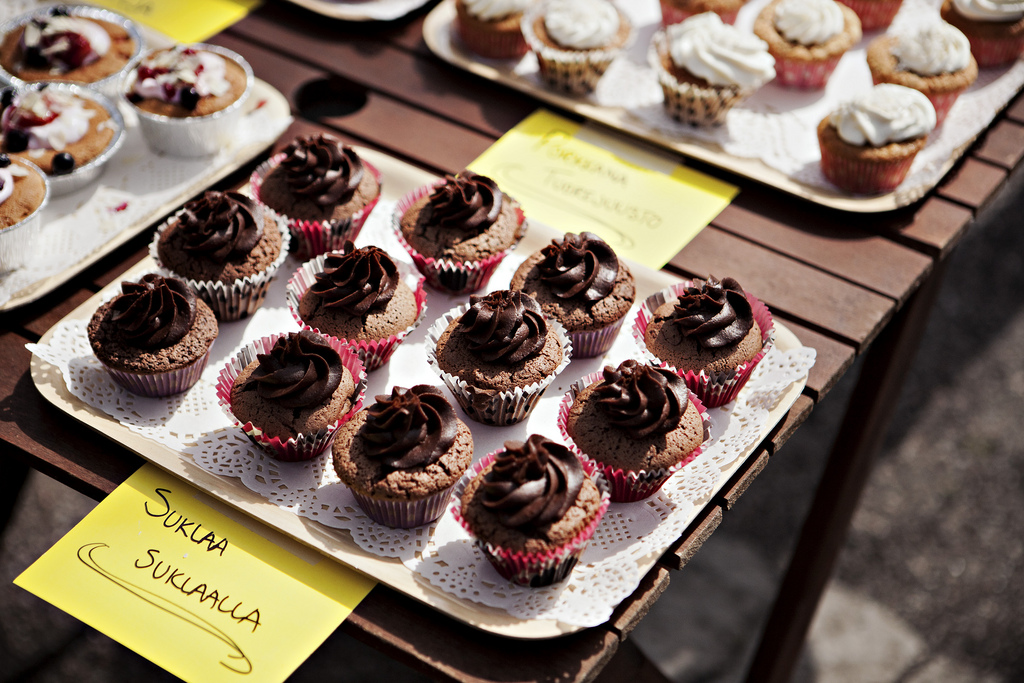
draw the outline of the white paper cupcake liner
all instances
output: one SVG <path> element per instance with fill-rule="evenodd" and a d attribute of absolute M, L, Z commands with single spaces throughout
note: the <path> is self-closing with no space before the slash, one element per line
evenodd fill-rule
<path fill-rule="evenodd" d="M 504 426 L 515 424 L 525 420 L 536 406 L 545 391 L 570 362 L 572 354 L 572 343 L 561 324 L 545 315 L 550 332 L 556 335 L 562 349 L 562 359 L 554 371 L 539 382 L 505 391 L 482 390 L 473 387 L 457 376 L 444 371 L 438 366 L 436 352 L 438 341 L 451 322 L 459 318 L 471 307 L 466 303 L 445 313 L 433 323 L 428 331 L 425 344 L 428 365 L 442 380 L 451 391 L 459 404 L 471 419 L 487 425 Z"/>

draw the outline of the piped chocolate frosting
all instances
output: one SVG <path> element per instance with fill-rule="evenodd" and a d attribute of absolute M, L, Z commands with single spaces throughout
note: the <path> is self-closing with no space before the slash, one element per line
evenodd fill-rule
<path fill-rule="evenodd" d="M 591 302 L 600 300 L 607 296 L 613 289 L 618 271 L 618 259 L 611 247 L 598 236 L 589 232 L 579 234 L 567 233 L 561 241 L 555 240 L 541 250 L 544 258 L 539 265 L 541 278 L 558 298 L 567 299 L 576 297 Z"/>
<path fill-rule="evenodd" d="M 738 342 L 744 338 L 754 325 L 752 309 L 739 283 L 734 278 L 726 278 L 720 282 L 712 276 L 701 285 L 689 287 L 678 297 L 671 318 L 672 322 L 680 328 L 685 337 L 695 337 L 704 348 L 721 348 Z"/>
<path fill-rule="evenodd" d="M 330 309 L 341 309 L 353 315 L 363 315 L 372 309 L 383 309 L 393 297 L 400 278 L 396 264 L 385 251 L 373 245 L 357 249 L 351 241 L 346 241 L 342 253 L 332 253 L 325 256 L 323 271 L 315 275 L 316 282 L 309 289 L 320 298 L 324 307 Z"/>
<path fill-rule="evenodd" d="M 111 304 L 111 320 L 121 332 L 127 342 L 139 348 L 151 349 L 168 347 L 180 341 L 190 331 L 196 316 L 196 296 L 186 283 L 176 278 L 166 278 L 153 274 L 146 274 L 137 282 L 122 282 L 122 293 Z"/>
<path fill-rule="evenodd" d="M 606 366 L 603 371 L 604 378 L 594 390 L 599 408 L 611 424 L 625 431 L 634 439 L 642 439 L 652 434 L 668 432 L 678 427 L 689 402 L 689 392 L 683 379 L 669 369 L 657 368 L 630 359 L 622 362 L 617 368 Z"/>
<path fill-rule="evenodd" d="M 187 203 L 178 218 L 178 228 L 184 240 L 184 249 L 192 254 L 200 255 L 221 264 L 231 257 L 248 254 L 258 243 L 262 237 L 264 228 L 263 214 L 257 208 L 253 200 L 237 192 L 206 191 L 200 198 Z"/>
<path fill-rule="evenodd" d="M 273 401 L 286 408 L 303 408 L 323 403 L 333 394 L 340 384 L 344 370 L 340 356 L 321 335 L 306 330 L 283 336 L 277 340 L 268 354 L 257 354 L 258 366 L 241 390 L 246 391 L 256 390 L 262 398 Z"/>
<path fill-rule="evenodd" d="M 298 138 L 287 146 L 281 166 L 284 170 L 287 184 L 293 193 L 308 199 L 321 206 L 334 206 L 350 201 L 359 186 L 365 172 L 363 162 L 352 149 L 333 136 L 322 134 L 316 134 Z"/>
<path fill-rule="evenodd" d="M 459 320 L 459 326 L 469 341 L 470 350 L 487 362 L 501 361 L 511 363 L 519 362 L 543 350 L 549 328 L 539 305 L 533 298 L 519 291 L 499 290 L 483 296 L 470 296 L 471 307 Z"/>
<path fill-rule="evenodd" d="M 503 195 L 495 182 L 489 178 L 468 171 L 446 179 L 444 183 L 435 188 L 428 199 L 429 223 L 469 233 L 482 232 L 496 221 L 502 209 Z"/>
<path fill-rule="evenodd" d="M 390 395 L 377 395 L 375 404 L 368 408 L 366 420 L 359 433 L 366 442 L 366 455 L 381 461 L 385 471 L 425 467 L 438 461 L 454 444 L 458 429 L 458 420 L 453 408 L 438 388 L 428 385 L 418 385 L 408 389 L 395 386 Z"/>

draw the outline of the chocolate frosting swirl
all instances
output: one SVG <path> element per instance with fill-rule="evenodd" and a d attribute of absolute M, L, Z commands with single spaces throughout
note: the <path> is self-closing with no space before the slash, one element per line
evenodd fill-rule
<path fill-rule="evenodd" d="M 176 278 L 165 278 L 155 274 L 146 274 L 137 282 L 122 282 L 122 293 L 111 304 L 111 320 L 129 343 L 139 348 L 164 348 L 179 342 L 190 330 L 196 317 L 196 296 L 186 283 Z"/>
<path fill-rule="evenodd" d="M 607 296 L 613 289 L 618 271 L 618 259 L 611 247 L 598 236 L 589 232 L 579 234 L 567 233 L 561 242 L 554 240 L 542 249 L 543 259 L 539 265 L 541 279 L 546 282 L 556 296 L 563 299 L 578 297 L 589 302 L 597 301 Z"/>
<path fill-rule="evenodd" d="M 184 250 L 201 255 L 221 264 L 230 257 L 248 254 L 258 243 L 262 237 L 264 228 L 263 214 L 257 208 L 252 199 L 236 192 L 207 191 L 198 199 L 186 203 L 178 219 L 178 228 L 184 238 Z"/>
<path fill-rule="evenodd" d="M 369 246 L 357 249 L 351 241 L 346 241 L 342 253 L 332 253 L 325 256 L 323 272 L 315 274 L 316 282 L 310 287 L 311 291 L 321 299 L 325 308 L 340 309 L 358 317 L 373 309 L 383 309 L 393 297 L 400 278 L 396 264 L 385 251 L 375 246 Z"/>
<path fill-rule="evenodd" d="M 506 441 L 482 484 L 483 506 L 495 513 L 504 525 L 515 528 L 538 529 L 562 518 L 575 501 L 582 487 L 585 474 L 579 461 L 566 446 L 549 440 L 537 433 L 529 436 L 526 442 Z"/>
<path fill-rule="evenodd" d="M 310 200 L 321 206 L 334 206 L 349 201 L 359 186 L 365 171 L 363 163 L 355 152 L 333 136 L 322 134 L 315 134 L 298 138 L 288 145 L 281 166 L 284 170 L 287 184 L 294 193 Z"/>
<path fill-rule="evenodd" d="M 340 384 L 344 370 L 340 356 L 321 335 L 306 330 L 283 336 L 277 340 L 268 354 L 257 354 L 258 365 L 241 391 L 255 390 L 262 398 L 273 401 L 286 408 L 305 408 L 326 402 Z"/>
<path fill-rule="evenodd" d="M 459 320 L 459 326 L 469 341 L 469 349 L 488 362 L 502 361 L 512 363 L 521 361 L 539 352 L 544 346 L 548 331 L 547 323 L 537 302 L 531 297 L 519 291 L 499 290 L 483 296 L 470 296 L 471 307 Z"/>
<path fill-rule="evenodd" d="M 447 177 L 442 185 L 435 188 L 429 197 L 427 206 L 429 210 L 428 223 L 469 233 L 480 232 L 492 225 L 497 219 L 502 209 L 503 195 L 495 182 L 489 178 L 467 171 L 452 177 Z"/>
<path fill-rule="evenodd" d="M 703 285 L 687 287 L 684 293 L 678 297 L 671 318 L 685 336 L 695 337 L 704 348 L 719 348 L 735 344 L 744 338 L 753 326 L 752 309 L 739 283 L 731 277 L 720 282 L 712 276 Z"/>
<path fill-rule="evenodd" d="M 622 362 L 617 369 L 606 365 L 603 371 L 604 378 L 594 390 L 598 406 L 610 423 L 627 432 L 631 438 L 642 439 L 652 434 L 668 432 L 678 427 L 689 402 L 689 392 L 683 379 L 670 370 L 639 363 L 631 359 Z"/>
<path fill-rule="evenodd" d="M 428 466 L 438 461 L 451 447 L 455 441 L 458 429 L 458 421 L 455 411 L 439 389 L 429 385 L 418 385 L 408 389 L 397 386 L 393 387 L 391 395 L 377 395 L 375 404 L 368 408 L 366 421 L 360 431 L 365 440 L 367 455 L 381 461 L 385 472 Z"/>

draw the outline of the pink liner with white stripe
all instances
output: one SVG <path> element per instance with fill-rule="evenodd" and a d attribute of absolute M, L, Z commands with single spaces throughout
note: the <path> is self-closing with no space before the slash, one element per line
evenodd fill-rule
<path fill-rule="evenodd" d="M 678 297 L 688 287 L 693 285 L 693 281 L 682 281 L 650 296 L 642 303 L 633 324 L 633 337 L 643 355 L 652 365 L 669 368 L 685 380 L 688 387 L 707 408 L 718 407 L 734 400 L 758 364 L 773 346 L 774 336 L 774 327 L 771 313 L 763 303 L 748 292 L 744 292 L 752 308 L 753 316 L 761 331 L 763 348 L 751 360 L 739 365 L 732 371 L 710 374 L 703 370 L 698 373 L 691 371 L 681 371 L 656 356 L 648 349 L 644 340 L 646 331 L 656 309 L 671 299 Z"/>
<path fill-rule="evenodd" d="M 339 338 L 342 343 L 356 352 L 362 361 L 367 372 L 373 371 L 384 365 L 391 357 L 399 344 L 422 322 L 426 309 L 426 293 L 423 285 L 425 278 L 416 274 L 404 263 L 396 261 L 400 277 L 408 284 L 412 284 L 417 309 L 415 322 L 403 331 L 379 340 L 351 340 Z M 328 254 L 322 254 L 302 264 L 287 283 L 286 298 L 293 317 L 302 329 L 311 330 L 326 337 L 336 337 L 309 325 L 302 320 L 299 314 L 299 303 L 302 297 L 315 282 L 315 276 L 323 271 L 325 259 Z"/>
<path fill-rule="evenodd" d="M 573 539 L 561 546 L 542 553 L 514 552 L 478 539 L 462 515 L 462 496 L 470 481 L 481 473 L 496 459 L 500 449 L 489 454 L 470 467 L 455 486 L 451 511 L 456 520 L 474 539 L 477 545 L 501 576 L 517 584 L 538 587 L 560 582 L 568 577 L 611 503 L 608 484 L 592 465 L 585 461 L 580 461 L 584 471 L 594 482 L 601 493 L 601 502 L 597 513 Z"/>
<path fill-rule="evenodd" d="M 334 337 L 325 337 L 331 347 L 339 353 L 343 366 L 348 369 L 356 383 L 356 396 L 351 409 L 332 424 L 314 433 L 303 433 L 283 441 L 278 436 L 268 437 L 257 427 L 250 422 L 242 423 L 235 416 L 231 409 L 231 390 L 235 380 L 248 365 L 257 360 L 257 354 L 269 353 L 276 341 L 287 333 L 279 333 L 258 339 L 246 345 L 226 365 L 219 373 L 216 385 L 216 394 L 221 407 L 234 424 L 242 429 L 253 443 L 278 460 L 291 462 L 310 460 L 331 446 L 336 434 L 337 428 L 349 420 L 361 409 L 367 383 L 366 372 L 358 356 Z"/>
<path fill-rule="evenodd" d="M 633 502 L 645 499 L 657 493 L 669 478 L 700 455 L 710 439 L 710 418 L 703 403 L 691 392 L 688 397 L 700 414 L 704 430 L 704 441 L 680 462 L 668 468 L 659 468 L 648 470 L 626 470 L 606 465 L 592 458 L 578 447 L 567 431 L 567 420 L 576 397 L 581 391 L 592 384 L 602 381 L 604 377 L 602 371 L 589 374 L 574 382 L 560 403 L 557 419 L 559 429 L 563 437 L 575 454 L 583 461 L 591 464 L 609 482 L 612 502 Z"/>

